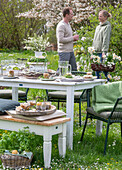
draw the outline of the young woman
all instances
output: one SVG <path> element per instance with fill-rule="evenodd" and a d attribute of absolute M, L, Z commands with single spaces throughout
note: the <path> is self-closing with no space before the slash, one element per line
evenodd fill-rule
<path fill-rule="evenodd" d="M 107 12 L 109 11 L 103 10 L 99 12 L 99 19 L 100 23 L 99 24 L 96 28 L 93 41 L 93 47 L 94 47 L 97 54 L 101 59 L 101 63 L 102 61 L 102 56 L 106 54 L 108 52 L 110 40 L 111 32 L 111 25 L 109 21 L 106 20 L 110 17 L 111 19 L 111 14 L 109 13 Z M 96 73 L 98 80 L 100 77 L 100 71 L 97 71 Z M 104 72 L 105 76 L 109 82 L 109 78 L 107 76 L 108 72 Z"/>

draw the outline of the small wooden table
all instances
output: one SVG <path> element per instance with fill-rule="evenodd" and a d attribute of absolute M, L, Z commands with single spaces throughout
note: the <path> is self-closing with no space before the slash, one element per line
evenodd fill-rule
<path fill-rule="evenodd" d="M 51 155 L 52 139 L 52 135 L 59 134 L 58 140 L 59 154 L 64 157 L 66 152 L 66 122 L 70 121 L 71 119 L 67 117 L 61 117 L 53 119 L 47 120 L 41 122 L 37 121 L 33 121 L 20 119 L 14 118 L 10 116 L 6 115 L 2 115 L 1 117 L 0 115 L 0 129 L 2 129 L 14 131 L 18 131 L 19 129 L 23 129 L 23 127 L 29 127 L 30 132 L 34 132 L 38 135 L 42 135 L 43 137 L 43 146 L 44 164 L 45 168 L 49 168 L 50 167 L 51 159 Z"/>

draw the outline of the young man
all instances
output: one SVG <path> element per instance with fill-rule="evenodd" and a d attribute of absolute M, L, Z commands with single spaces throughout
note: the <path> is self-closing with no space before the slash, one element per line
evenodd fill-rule
<path fill-rule="evenodd" d="M 77 41 L 79 39 L 79 35 L 74 35 L 73 37 L 72 29 L 69 22 L 71 21 L 73 16 L 73 12 L 71 7 L 67 7 L 63 9 L 63 20 L 60 21 L 57 26 L 56 31 L 56 32 L 58 47 L 59 61 L 69 61 L 69 64 L 71 64 L 72 70 L 72 71 L 76 71 L 77 69 L 75 58 L 73 50 L 73 41 Z"/>

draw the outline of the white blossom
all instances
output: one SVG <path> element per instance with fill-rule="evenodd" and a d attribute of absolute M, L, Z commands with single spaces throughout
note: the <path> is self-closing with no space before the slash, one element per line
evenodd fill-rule
<path fill-rule="evenodd" d="M 83 49 L 85 48 L 81 47 L 81 51 L 85 50 Z"/>
<path fill-rule="evenodd" d="M 87 37 L 82 37 L 81 39 L 83 42 L 86 38 Z"/>

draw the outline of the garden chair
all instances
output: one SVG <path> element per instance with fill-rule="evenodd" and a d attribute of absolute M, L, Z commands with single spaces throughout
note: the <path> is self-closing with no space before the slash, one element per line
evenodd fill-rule
<path fill-rule="evenodd" d="M 59 108 L 60 102 L 66 102 L 66 92 L 64 91 L 50 91 L 46 90 L 47 98 L 48 101 L 54 102 L 58 102 L 58 110 Z M 87 95 L 86 90 L 82 90 L 84 91 L 75 91 L 74 94 L 74 103 L 79 103 L 79 124 L 81 127 L 81 102 L 86 102 L 87 100 Z M 72 71 L 72 74 L 76 74 L 74 75 L 81 74 L 86 74 L 86 72 Z"/>
<path fill-rule="evenodd" d="M 83 139 L 83 138 L 85 131 L 88 119 L 88 118 L 92 119 L 96 119 L 107 123 L 106 135 L 104 147 L 104 155 L 106 154 L 107 140 L 108 138 L 109 126 L 114 123 L 120 123 L 121 131 L 121 138 L 122 136 L 122 83 L 121 81 L 119 82 L 115 82 L 107 84 L 94 87 L 92 91 L 92 101 L 93 107 L 87 107 L 86 111 L 87 111 L 86 119 L 85 122 L 81 138 L 81 142 Z"/>
<path fill-rule="evenodd" d="M 12 99 L 12 89 L 4 89 L 0 90 L 0 98 L 5 99 Z M 27 96 L 29 89 L 28 87 L 26 90 L 26 91 L 19 90 L 18 93 L 18 100 L 21 101 L 26 101 L 27 103 Z"/>

